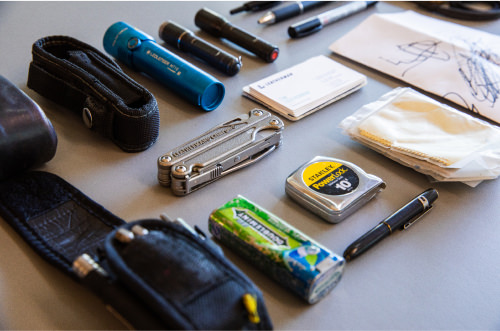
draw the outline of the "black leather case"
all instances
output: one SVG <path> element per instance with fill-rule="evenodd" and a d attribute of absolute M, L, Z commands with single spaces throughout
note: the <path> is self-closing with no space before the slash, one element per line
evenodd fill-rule
<path fill-rule="evenodd" d="M 57 145 L 57 136 L 51 123 L 39 106 L 23 92 L 4 77 L 0 76 L 0 180 L 1 180 L 32 167 L 37 166 L 52 159 L 55 154 Z"/>

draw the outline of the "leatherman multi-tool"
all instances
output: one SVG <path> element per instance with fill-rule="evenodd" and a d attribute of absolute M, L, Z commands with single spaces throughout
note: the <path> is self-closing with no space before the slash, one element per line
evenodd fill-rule
<path fill-rule="evenodd" d="M 284 125 L 280 119 L 266 111 L 259 109 L 253 109 L 248 113 L 221 124 L 209 130 L 203 134 L 159 157 L 158 162 L 158 179 L 161 185 L 170 187 L 175 195 L 186 195 L 228 174 L 254 163 L 269 154 L 281 145 Z"/>

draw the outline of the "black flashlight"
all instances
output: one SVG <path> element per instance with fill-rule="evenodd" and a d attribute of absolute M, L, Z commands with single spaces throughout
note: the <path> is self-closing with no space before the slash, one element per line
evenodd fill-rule
<path fill-rule="evenodd" d="M 195 17 L 195 24 L 204 31 L 216 37 L 223 37 L 255 54 L 259 57 L 270 63 L 275 61 L 278 57 L 279 51 L 278 47 L 232 24 L 222 16 L 206 8 L 203 8 L 198 11 Z"/>
<path fill-rule="evenodd" d="M 171 46 L 175 47 L 183 51 L 191 53 L 221 71 L 231 76 L 232 76 L 239 72 L 242 64 L 240 59 L 220 49 L 197 37 L 189 30 L 171 21 L 166 21 L 159 27 L 159 37 Z"/>

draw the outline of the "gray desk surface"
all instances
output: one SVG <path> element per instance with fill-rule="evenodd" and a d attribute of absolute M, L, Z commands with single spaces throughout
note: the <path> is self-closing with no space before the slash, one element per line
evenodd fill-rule
<path fill-rule="evenodd" d="M 374 12 L 397 12 L 409 9 L 420 11 L 413 3 L 384 2 L 371 9 L 337 23 L 312 36 L 298 40 L 289 40 L 286 30 L 292 20 L 266 28 L 255 23 L 260 13 L 229 16 L 229 10 L 243 2 L 0 2 L 0 28 L 3 43 L 0 55 L 0 73 L 23 90 L 42 107 L 54 125 L 59 138 L 56 157 L 40 169 L 59 175 L 118 216 L 128 221 L 159 216 L 162 212 L 182 219 L 208 232 L 207 219 L 211 211 L 240 193 L 281 217 L 339 254 L 356 238 L 418 193 L 431 186 L 439 189 L 440 197 L 433 211 L 407 233 L 397 233 L 357 260 L 347 265 L 343 278 L 330 295 L 311 307 L 226 249 L 227 257 L 238 266 L 262 289 L 276 329 L 500 329 L 500 227 L 498 207 L 499 180 L 486 181 L 474 189 L 459 183 L 431 184 L 426 177 L 388 159 L 342 135 L 337 126 L 340 121 L 360 107 L 402 83 L 337 57 L 329 52 L 328 45 Z M 160 139 L 148 151 L 135 154 L 124 153 L 109 141 L 87 130 L 78 118 L 25 86 L 32 44 L 39 37 L 59 34 L 72 36 L 101 49 L 104 31 L 114 22 L 124 20 L 157 38 L 158 26 L 167 19 L 174 20 L 230 52 L 242 55 L 244 64 L 240 74 L 228 78 L 191 58 L 192 62 L 219 78 L 226 86 L 226 96 L 220 107 L 211 113 L 198 110 L 150 78 L 125 68 L 126 72 L 154 94 L 159 104 L 161 116 Z M 240 171 L 186 197 L 177 197 L 158 184 L 156 162 L 158 156 L 215 125 L 256 107 L 255 103 L 241 96 L 242 86 L 319 54 L 327 55 L 367 75 L 369 82 L 363 89 L 298 122 L 285 121 L 284 142 L 281 148 L 255 165 Z M 38 257 L 3 220 L 0 227 L 0 329 L 118 329 L 124 327 L 108 313 L 96 297 Z M 388 188 L 343 222 L 335 225 L 326 223 L 291 201 L 284 192 L 285 178 L 300 165 L 317 155 L 332 156 L 352 162 L 385 180 Z M 267 64 L 234 45 L 217 40 L 199 31 L 194 24 L 194 15 L 203 5 L 223 14 L 236 24 L 278 45 L 281 54 L 275 63 Z M 500 31 L 500 21 L 461 23 L 494 33 Z M 312 14 L 336 5 L 330 4 Z"/>

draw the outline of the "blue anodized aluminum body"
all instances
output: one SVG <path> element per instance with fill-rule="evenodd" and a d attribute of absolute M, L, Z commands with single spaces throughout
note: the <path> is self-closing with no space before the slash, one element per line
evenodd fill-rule
<path fill-rule="evenodd" d="M 158 44 L 152 37 L 124 22 L 117 22 L 110 26 L 104 35 L 103 42 L 104 49 L 113 56 L 135 70 L 143 72 L 152 77 L 196 105 L 207 111 L 213 110 L 219 106 L 225 94 L 224 85 L 215 78 L 177 56 Z"/>

